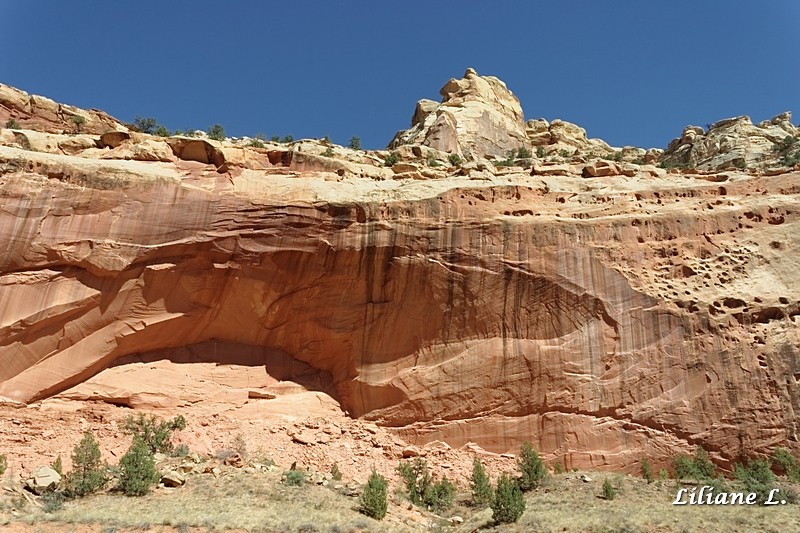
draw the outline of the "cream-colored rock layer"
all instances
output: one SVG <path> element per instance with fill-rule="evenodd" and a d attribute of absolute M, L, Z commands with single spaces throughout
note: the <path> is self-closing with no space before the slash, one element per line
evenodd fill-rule
<path fill-rule="evenodd" d="M 462 154 L 469 158 L 478 158 L 486 156 L 501 156 L 510 150 L 527 146 L 522 109 L 518 100 L 502 81 L 492 76 L 480 76 L 470 67 L 461 80 L 451 79 L 439 90 L 442 97 L 441 105 L 429 100 L 420 100 L 417 104 L 410 129 L 399 132 L 390 144 L 390 148 L 411 144 L 424 145 L 443 152 Z"/>
<path fill-rule="evenodd" d="M 369 177 L 336 168 L 324 169 L 313 155 L 304 171 L 293 156 L 283 156 L 262 170 L 243 167 L 223 172 L 214 161 L 151 162 L 95 159 L 0 146 L 0 397 L 27 403 L 52 396 L 99 399 L 137 406 L 165 406 L 226 398 L 243 407 L 290 409 L 292 391 L 321 406 L 332 397 L 348 415 L 374 421 L 419 444 L 439 439 L 456 446 L 472 441 L 494 452 L 513 450 L 526 439 L 551 457 L 567 457 L 573 466 L 625 466 L 645 454 L 665 456 L 700 442 L 726 461 L 743 450 L 762 452 L 779 443 L 796 449 L 800 385 L 796 369 L 799 255 L 797 221 L 800 172 L 763 177 L 736 172 L 712 176 L 658 172 L 642 166 L 632 175 L 581 178 L 578 166 L 572 175 L 533 175 L 511 170 L 498 177 L 485 169 L 452 170 L 441 179 L 403 179 L 392 170 L 361 163 Z"/>
<path fill-rule="evenodd" d="M 786 156 L 791 156 L 800 150 L 800 131 L 791 123 L 791 113 L 787 112 L 755 125 L 745 116 L 726 119 L 709 126 L 708 131 L 698 126 L 687 126 L 680 137 L 671 142 L 662 157 L 664 164 L 709 170 L 719 170 L 737 168 L 760 168 L 781 166 L 781 160 Z"/>

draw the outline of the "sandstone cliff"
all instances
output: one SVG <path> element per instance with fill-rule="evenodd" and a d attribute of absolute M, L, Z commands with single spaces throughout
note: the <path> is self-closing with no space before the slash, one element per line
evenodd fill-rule
<path fill-rule="evenodd" d="M 137 407 L 165 407 L 210 402 L 278 411 L 336 406 L 351 416 L 373 421 L 416 443 L 444 440 L 454 447 L 473 442 L 498 453 L 515 449 L 523 439 L 570 466 L 628 467 L 644 455 L 661 458 L 703 443 L 721 463 L 780 444 L 797 449 L 800 391 L 798 222 L 800 171 L 765 176 L 736 170 L 712 174 L 601 160 L 533 161 L 530 170 L 513 165 L 501 171 L 481 156 L 532 143 L 516 101 L 479 103 L 497 110 L 509 124 L 488 123 L 495 136 L 475 132 L 488 122 L 472 122 L 473 90 L 484 91 L 482 79 L 469 71 L 465 82 L 448 83 L 444 104 L 459 99 L 459 111 L 423 111 L 402 157 L 391 169 L 382 164 L 385 153 L 348 150 L 309 140 L 257 149 L 230 142 L 129 134 L 73 135 L 17 130 L 0 132 L 0 398 L 25 404 L 51 397 L 101 400 Z M 427 156 L 471 150 L 478 162 L 428 168 Z M 429 114 L 445 117 L 437 138 Z"/>

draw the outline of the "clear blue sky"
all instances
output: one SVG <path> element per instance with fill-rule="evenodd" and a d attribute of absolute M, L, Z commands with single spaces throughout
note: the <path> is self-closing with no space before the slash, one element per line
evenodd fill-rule
<path fill-rule="evenodd" d="M 397 130 L 407 128 L 417 99 L 439 99 L 438 90 L 450 77 L 461 77 L 467 66 L 501 78 L 520 99 L 527 118 L 560 118 L 585 126 L 590 137 L 599 137 L 616 146 L 663 147 L 688 124 L 704 125 L 726 117 L 747 114 L 756 122 L 787 110 L 795 112 L 794 123 L 800 122 L 800 0 L 672 0 L 668 1 L 614 0 L 499 2 L 475 1 L 200 1 L 134 1 L 0 0 L 0 81 L 68 104 L 100 108 L 127 122 L 137 115 L 154 117 L 171 129 L 204 128 L 220 122 L 231 136 L 257 133 L 330 138 L 341 145 L 357 134 L 366 148 L 384 148 Z"/>

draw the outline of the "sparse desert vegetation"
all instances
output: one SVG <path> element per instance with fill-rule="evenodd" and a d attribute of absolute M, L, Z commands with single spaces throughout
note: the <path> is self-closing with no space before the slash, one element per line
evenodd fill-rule
<path fill-rule="evenodd" d="M 553 473 L 529 443 L 524 443 L 513 468 L 491 475 L 476 456 L 470 478 L 449 480 L 432 475 L 428 462 L 420 457 L 398 462 L 396 478 L 388 479 L 374 470 L 364 484 L 343 478 L 336 462 L 325 474 L 295 463 L 285 472 L 258 452 L 246 462 L 211 456 L 202 459 L 192 452 L 181 458 L 160 454 L 157 466 L 150 446 L 136 433 L 118 469 L 105 465 L 99 458 L 99 447 L 92 433 L 87 430 L 73 452 L 73 471 L 67 474 L 63 486 L 36 496 L 14 486 L 6 475 L 0 501 L 0 523 L 14 532 L 33 525 L 43 532 L 76 530 L 79 526 L 118 531 L 222 531 L 226 530 L 299 532 L 356 531 L 587 531 L 729 531 L 788 531 L 797 528 L 797 484 L 785 476 L 777 477 L 771 469 L 790 472 L 798 459 L 785 449 L 776 450 L 771 461 L 762 458 L 737 466 L 733 476 L 721 476 L 700 447 L 692 456 L 676 456 L 674 463 L 685 476 L 706 476 L 705 480 L 649 479 L 632 475 L 577 471 Z M 786 505 L 673 506 L 679 489 L 691 490 L 714 480 L 714 489 L 763 491 L 778 488 Z M 159 477 L 163 471 L 184 472 L 185 483 L 178 486 L 163 482 L 151 491 Z M 134 426 L 153 428 L 175 425 L 175 419 L 165 421 L 154 417 L 134 418 Z M 241 433 L 232 442 L 242 452 L 248 445 Z M 108 483 L 113 476 L 119 483 Z"/>

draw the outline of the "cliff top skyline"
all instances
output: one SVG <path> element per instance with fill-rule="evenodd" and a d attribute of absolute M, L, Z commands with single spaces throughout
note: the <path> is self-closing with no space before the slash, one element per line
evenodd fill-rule
<path fill-rule="evenodd" d="M 68 5 L 50 1 L 20 2 L 6 1 L 0 23 L 0 40 L 11 53 L 0 56 L 1 82 L 82 107 L 98 107 L 124 120 L 151 115 L 171 129 L 204 128 L 219 122 L 229 135 L 292 135 L 296 138 L 329 136 L 335 143 L 346 144 L 351 136 L 359 136 L 366 148 L 383 148 L 409 120 L 409 111 L 420 97 L 438 100 L 441 80 L 460 76 L 468 66 L 503 79 L 522 103 L 525 118 L 562 119 L 582 125 L 589 134 L 617 146 L 665 147 L 688 123 L 703 126 L 731 116 L 749 115 L 757 122 L 800 107 L 800 74 L 790 67 L 799 48 L 792 34 L 800 9 L 794 1 L 778 1 L 759 6 L 731 6 L 722 2 L 691 3 L 685 1 L 643 6 L 629 1 L 606 5 L 577 2 L 513 4 L 489 13 L 479 3 L 370 5 L 362 2 L 334 5 L 306 2 L 260 7 L 237 1 L 222 8 L 209 2 L 157 4 L 143 1 L 135 10 L 114 4 Z"/>

